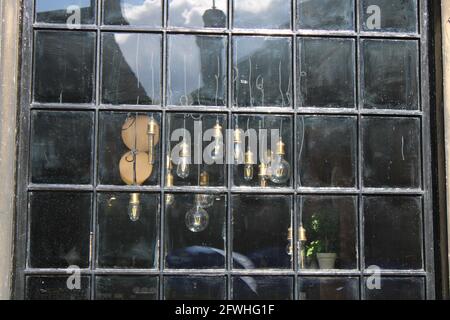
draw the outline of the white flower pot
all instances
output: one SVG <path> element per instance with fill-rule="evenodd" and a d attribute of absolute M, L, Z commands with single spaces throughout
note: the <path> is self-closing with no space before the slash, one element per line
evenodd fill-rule
<path fill-rule="evenodd" d="M 317 255 L 317 259 L 319 264 L 319 268 L 322 269 L 335 269 L 335 265 L 337 257 L 337 254 L 335 253 L 318 253 Z"/>

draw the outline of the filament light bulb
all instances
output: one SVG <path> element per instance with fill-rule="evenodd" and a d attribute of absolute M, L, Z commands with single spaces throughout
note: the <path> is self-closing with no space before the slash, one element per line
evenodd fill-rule
<path fill-rule="evenodd" d="M 159 125 L 158 124 L 154 119 L 152 116 L 148 124 L 148 131 L 147 129 L 148 137 L 148 142 L 149 144 L 148 149 L 149 147 L 148 154 L 148 159 L 149 163 L 153 165 L 155 161 L 154 151 L 155 143 L 155 138 L 159 129 Z"/>
<path fill-rule="evenodd" d="M 216 124 L 214 127 L 214 134 L 213 136 L 215 140 L 214 147 L 214 148 L 212 152 L 212 159 L 217 162 L 223 158 L 223 144 L 222 127 L 219 122 L 218 120 Z"/>
<path fill-rule="evenodd" d="M 238 127 L 234 132 L 234 156 L 235 164 L 241 164 L 243 159 L 242 139 L 242 133 L 240 129 Z"/>
<path fill-rule="evenodd" d="M 128 214 L 130 218 L 131 221 L 134 222 L 138 221 L 140 218 L 142 208 L 141 206 L 140 199 L 140 195 L 137 193 L 133 193 L 132 195 L 131 193 L 130 201 L 128 207 Z"/>
<path fill-rule="evenodd" d="M 185 179 L 189 177 L 190 171 L 190 148 L 188 144 L 184 142 L 181 146 L 180 156 L 178 165 L 177 166 L 177 174 L 179 178 Z"/>
<path fill-rule="evenodd" d="M 197 205 L 196 206 L 186 213 L 185 220 L 186 226 L 190 231 L 194 233 L 198 233 L 204 231 L 208 227 L 209 223 L 209 215 L 206 210 L 201 207 Z"/>
<path fill-rule="evenodd" d="M 277 184 L 283 184 L 288 182 L 290 178 L 291 168 L 290 164 L 284 158 L 286 153 L 285 150 L 285 144 L 280 140 L 277 144 L 277 150 L 272 161 L 271 168 L 271 175 L 270 177 L 271 181 Z"/>
<path fill-rule="evenodd" d="M 195 204 L 203 208 L 208 208 L 213 206 L 214 202 L 214 195 L 208 194 L 197 194 L 195 197 Z M 204 171 L 203 171 L 200 176 L 200 187 L 205 187 L 209 186 L 209 176 L 208 172 Z"/>
<path fill-rule="evenodd" d="M 246 181 L 250 181 L 253 180 L 254 174 L 254 156 L 252 152 L 250 151 L 249 151 L 245 153 L 244 178 Z"/>

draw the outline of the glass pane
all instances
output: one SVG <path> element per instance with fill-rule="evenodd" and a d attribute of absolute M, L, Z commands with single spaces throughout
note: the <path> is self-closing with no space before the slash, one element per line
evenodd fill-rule
<path fill-rule="evenodd" d="M 102 78 L 102 103 L 109 104 L 154 105 L 159 105 L 161 100 L 161 36 L 156 34 L 124 33 L 103 33 L 102 37 L 103 41 Z"/>
<path fill-rule="evenodd" d="M 227 24 L 227 0 L 217 0 L 213 1 L 209 0 L 168 0 L 169 10 L 168 25 L 171 27 L 198 28 L 226 28 Z"/>
<path fill-rule="evenodd" d="M 366 287 L 365 292 L 367 300 L 425 300 L 425 283 L 424 279 L 420 278 L 391 278 L 381 277 L 381 287 L 378 289 L 373 289 L 371 290 Z M 371 280 L 372 279 L 366 278 L 366 282 Z"/>
<path fill-rule="evenodd" d="M 227 84 L 227 68 L 226 57 L 227 41 L 226 37 L 217 36 L 193 35 L 169 35 L 168 40 L 168 82 L 167 103 L 170 105 L 193 106 L 191 105 L 212 106 L 226 106 Z"/>
<path fill-rule="evenodd" d="M 96 291 L 95 300 L 156 300 L 158 297 L 158 277 L 138 276 L 97 276 L 95 285 Z"/>
<path fill-rule="evenodd" d="M 365 31 L 376 31 L 399 32 L 417 32 L 417 19 L 418 15 L 417 8 L 417 0 L 398 0 L 394 1 L 390 0 L 361 0 L 361 11 L 362 15 L 361 20 L 361 28 Z"/>
<path fill-rule="evenodd" d="M 335 30 L 354 30 L 354 0 L 297 0 L 297 24 L 299 29 L 312 29 Z"/>
<path fill-rule="evenodd" d="M 225 277 L 192 277 L 173 276 L 164 278 L 164 284 L 165 300 L 226 300 L 226 288 Z"/>
<path fill-rule="evenodd" d="M 224 164 L 226 161 L 226 140 L 227 116 L 220 114 L 198 114 L 172 113 L 167 115 L 168 119 L 167 127 L 167 154 L 171 156 L 170 167 L 166 169 L 166 186 L 170 187 L 187 186 L 218 187 L 226 185 L 226 167 Z M 170 172 L 171 182 L 167 183 Z"/>
<path fill-rule="evenodd" d="M 159 213 L 160 208 L 159 201 L 159 194 L 98 194 L 98 216 L 97 233 L 98 243 L 97 258 L 98 266 L 102 268 L 124 268 L 147 269 L 156 268 L 157 256 Z"/>
<path fill-rule="evenodd" d="M 291 29 L 291 1 L 281 0 L 253 1 L 245 0 L 234 0 L 234 28 L 249 28 L 272 29 Z"/>
<path fill-rule="evenodd" d="M 99 119 L 99 155 L 98 175 L 100 184 L 109 185 L 158 185 L 160 180 L 161 154 L 162 142 L 160 142 L 162 122 L 160 113 L 138 113 L 100 112 Z M 149 134 L 149 125 L 154 125 L 152 130 Z"/>
<path fill-rule="evenodd" d="M 261 276 L 252 277 L 243 276 L 241 277 L 232 277 L 233 293 L 233 300 L 293 300 L 294 283 L 293 278 L 289 277 Z"/>
<path fill-rule="evenodd" d="M 89 184 L 93 181 L 91 177 L 92 171 L 94 120 L 94 113 L 90 112 L 72 112 L 68 111 L 60 112 L 34 111 L 31 115 L 32 128 L 31 141 L 31 181 L 34 183 L 57 184 Z"/>
<path fill-rule="evenodd" d="M 365 187 L 384 188 L 420 188 L 421 182 L 420 119 L 411 118 L 363 117 L 362 121 L 363 141 L 363 181 Z"/>
<path fill-rule="evenodd" d="M 299 55 L 298 86 L 297 90 L 299 95 L 298 100 L 301 107 L 317 107 L 340 108 L 355 108 L 355 44 L 354 40 L 344 39 L 329 39 L 307 38 L 299 38 Z"/>
<path fill-rule="evenodd" d="M 180 269 L 204 269 L 225 268 L 226 254 L 225 250 L 226 232 L 226 196 L 207 194 L 199 194 L 195 195 L 183 194 L 182 195 L 166 194 L 165 229 L 165 263 L 167 268 Z"/>
<path fill-rule="evenodd" d="M 233 260 L 234 268 L 239 269 L 287 269 L 292 268 L 291 241 L 289 236 L 291 225 L 292 197 L 288 196 L 276 196 L 266 195 L 262 196 L 254 195 L 236 195 L 232 197 L 233 233 Z"/>
<path fill-rule="evenodd" d="M 236 131 L 233 132 L 234 138 L 234 185 L 240 187 L 292 187 L 292 181 L 293 164 L 292 153 L 293 155 L 292 144 L 293 128 L 292 117 L 287 116 L 247 115 L 235 115 L 233 121 L 235 130 L 239 130 L 240 134 L 239 139 L 240 143 L 236 143 Z M 260 174 L 266 170 L 265 176 Z"/>
<path fill-rule="evenodd" d="M 104 0 L 103 3 L 104 12 L 103 14 L 104 24 L 109 25 L 125 25 L 136 26 L 157 27 L 161 27 L 162 21 L 162 0 Z"/>
<path fill-rule="evenodd" d="M 93 102 L 94 94 L 94 88 L 95 42 L 96 36 L 95 32 L 59 31 L 38 31 L 35 35 L 35 52 L 34 63 L 35 67 L 34 88 L 34 100 L 38 102 L 53 103 L 89 103 Z"/>
<path fill-rule="evenodd" d="M 80 289 L 69 290 L 67 283 L 69 275 L 65 276 L 29 276 L 26 280 L 26 300 L 33 300 L 90 300 L 90 277 L 81 276 L 80 281 Z"/>
<path fill-rule="evenodd" d="M 30 202 L 30 221 L 29 256 L 28 265 L 32 268 L 66 268 L 77 265 L 80 269 L 89 267 L 89 255 L 91 223 L 92 198 L 90 194 L 84 193 L 61 193 L 38 192 L 29 194 Z"/>
<path fill-rule="evenodd" d="M 36 22 L 76 25 L 83 24 L 95 24 L 96 7 L 97 5 L 95 0 L 66 0 L 62 1 L 48 0 L 36 0 Z"/>
<path fill-rule="evenodd" d="M 299 187 L 355 187 L 356 183 L 356 174 L 357 164 L 356 160 L 357 140 L 357 120 L 355 117 L 333 116 L 299 116 L 297 121 L 298 125 L 298 162 L 299 174 L 298 181 Z"/>
<path fill-rule="evenodd" d="M 358 202 L 356 197 L 348 196 L 305 196 L 300 198 L 300 220 L 304 229 L 299 231 L 300 256 L 299 260 L 300 268 L 309 269 L 357 269 L 357 212 Z"/>
<path fill-rule="evenodd" d="M 299 287 L 300 292 L 299 296 L 300 300 L 359 300 L 359 278 L 342 278 L 322 277 L 318 278 L 306 277 L 299 279 Z"/>
<path fill-rule="evenodd" d="M 362 107 L 369 109 L 394 109 L 415 110 L 419 109 L 419 105 L 418 60 L 418 43 L 415 41 L 393 40 L 362 40 L 362 83 L 361 87 Z"/>
<path fill-rule="evenodd" d="M 234 38 L 233 49 L 233 78 L 234 98 L 233 105 L 240 107 L 292 107 L 292 42 L 290 38 L 274 37 L 252 37 L 240 36 Z"/>
<path fill-rule="evenodd" d="M 383 269 L 423 269 L 422 254 L 422 202 L 420 197 L 374 197 L 364 197 L 363 201 L 364 213 L 365 264 L 367 269 L 371 266 L 376 266 Z"/>

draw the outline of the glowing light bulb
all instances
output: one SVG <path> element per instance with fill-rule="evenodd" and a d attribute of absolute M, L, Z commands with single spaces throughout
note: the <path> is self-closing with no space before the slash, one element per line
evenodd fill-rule
<path fill-rule="evenodd" d="M 190 171 L 190 152 L 188 144 L 184 143 L 183 143 L 181 147 L 180 154 L 179 162 L 177 166 L 177 174 L 179 178 L 185 179 L 189 177 Z"/>
<path fill-rule="evenodd" d="M 206 210 L 201 207 L 197 205 L 189 211 L 187 213 L 185 217 L 185 220 L 186 226 L 191 232 L 196 233 L 204 231 L 208 226 L 209 224 L 209 215 Z"/>
<path fill-rule="evenodd" d="M 196 205 L 201 207 L 204 208 L 208 208 L 214 205 L 214 195 L 208 194 L 197 194 L 195 197 L 195 201 Z M 209 185 L 209 176 L 208 172 L 204 171 L 203 171 L 200 176 L 200 187 L 208 187 Z"/>
<path fill-rule="evenodd" d="M 130 218 L 131 221 L 134 222 L 138 221 L 140 218 L 141 213 L 142 209 L 140 201 L 140 195 L 137 193 L 133 193 L 132 195 L 131 193 L 130 201 L 128 207 L 128 214 Z"/>
<path fill-rule="evenodd" d="M 243 157 L 242 138 L 242 134 L 240 129 L 238 127 L 234 132 L 234 156 L 235 164 L 241 164 L 242 162 Z"/>
<path fill-rule="evenodd" d="M 273 183 L 279 184 L 283 184 L 288 182 L 290 178 L 291 168 L 290 164 L 284 158 L 285 154 L 285 144 L 280 140 L 277 145 L 277 150 L 271 164 L 271 172 L 270 178 Z"/>
<path fill-rule="evenodd" d="M 246 181 L 250 181 L 253 180 L 254 174 L 254 160 L 253 153 L 250 151 L 249 151 L 245 153 L 244 178 Z"/>
<path fill-rule="evenodd" d="M 213 138 L 214 136 L 215 142 L 214 147 L 212 151 L 212 159 L 217 162 L 223 158 L 223 142 L 222 131 L 222 127 L 219 122 L 218 120 L 216 124 L 214 127 L 214 133 Z"/>

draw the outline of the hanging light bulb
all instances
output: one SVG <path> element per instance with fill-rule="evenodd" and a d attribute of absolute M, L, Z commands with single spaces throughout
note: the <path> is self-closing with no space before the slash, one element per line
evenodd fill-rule
<path fill-rule="evenodd" d="M 307 240 L 306 231 L 306 230 L 302 225 L 299 229 L 299 238 L 298 240 L 300 244 L 300 267 L 303 269 L 305 266 L 305 244 Z"/>
<path fill-rule="evenodd" d="M 140 194 L 136 193 L 132 193 L 130 199 L 128 207 L 128 214 L 130 218 L 131 221 L 134 222 L 138 221 L 140 219 L 141 209 L 142 209 L 140 201 Z"/>
<path fill-rule="evenodd" d="M 286 249 L 286 253 L 290 256 L 294 255 L 293 254 L 293 230 L 294 229 L 290 228 L 288 230 L 288 238 L 287 236 L 288 244 Z"/>
<path fill-rule="evenodd" d="M 245 153 L 245 161 L 244 170 L 244 178 L 246 181 L 250 181 L 253 180 L 254 174 L 254 156 L 253 154 L 250 150 Z"/>
<path fill-rule="evenodd" d="M 235 164 L 241 164 L 242 162 L 243 153 L 242 146 L 243 141 L 242 140 L 242 131 L 237 127 L 234 132 L 234 156 Z"/>
<path fill-rule="evenodd" d="M 221 160 L 223 156 L 223 144 L 222 127 L 219 122 L 219 120 L 217 120 L 216 124 L 213 129 L 214 131 L 213 136 L 215 140 L 214 148 L 212 152 L 212 159 L 217 162 Z"/>
<path fill-rule="evenodd" d="M 196 205 L 201 207 L 204 208 L 208 208 L 214 205 L 214 195 L 208 194 L 197 194 L 195 197 L 195 201 Z M 200 185 L 201 187 L 205 187 L 209 186 L 209 174 L 205 171 L 203 171 L 200 176 Z"/>
<path fill-rule="evenodd" d="M 267 173 L 268 169 L 267 165 L 263 162 L 262 162 L 259 167 L 259 172 L 258 174 L 259 178 L 260 186 L 264 188 L 268 186 L 268 177 Z"/>
<path fill-rule="evenodd" d="M 288 182 L 290 178 L 291 168 L 289 163 L 283 158 L 286 154 L 285 149 L 285 145 L 281 139 L 277 144 L 277 149 L 273 158 L 271 166 L 271 173 L 270 177 L 271 181 L 277 184 L 283 184 Z"/>
<path fill-rule="evenodd" d="M 209 215 L 206 210 L 201 207 L 197 205 L 194 205 L 196 206 L 186 213 L 185 219 L 186 227 L 192 232 L 196 233 L 204 231 L 208 226 L 209 224 Z"/>
<path fill-rule="evenodd" d="M 189 177 L 190 169 L 190 148 L 188 144 L 184 142 L 183 142 L 181 146 L 179 162 L 177 166 L 177 174 L 181 179 L 185 179 Z"/>
<path fill-rule="evenodd" d="M 174 186 L 174 177 L 172 173 L 173 166 L 172 163 L 170 156 L 167 156 L 166 167 L 166 179 L 165 184 L 167 188 L 170 188 Z M 165 202 L 167 206 L 171 206 L 174 202 L 174 195 L 172 194 L 165 194 Z"/>
<path fill-rule="evenodd" d="M 155 142 L 156 136 L 159 130 L 159 126 L 156 120 L 152 116 L 148 124 L 147 132 L 148 136 L 148 145 L 149 143 L 148 150 L 148 158 L 149 164 L 154 164 L 155 160 L 154 152 Z"/>

